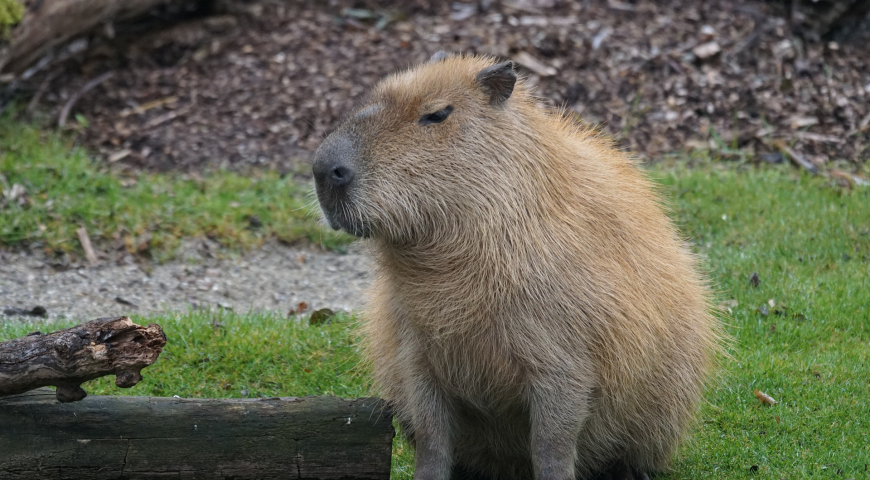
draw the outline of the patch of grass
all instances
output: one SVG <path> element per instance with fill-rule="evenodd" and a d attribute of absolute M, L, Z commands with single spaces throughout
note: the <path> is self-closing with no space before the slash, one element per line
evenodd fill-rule
<path fill-rule="evenodd" d="M 7 118 L 0 121 L 0 187 L 5 193 L 0 199 L 0 245 L 40 245 L 57 252 L 81 252 L 81 247 L 76 234 L 77 227 L 85 227 L 96 244 L 123 244 L 131 253 L 146 254 L 159 261 L 169 258 L 182 238 L 208 236 L 233 249 L 255 246 L 270 238 L 276 238 L 284 242 L 311 241 L 329 248 L 339 248 L 351 238 L 322 227 L 318 221 L 310 189 L 301 185 L 289 175 L 283 178 L 274 172 L 262 172 L 249 177 L 229 172 L 216 172 L 200 178 L 183 177 L 176 174 L 143 174 L 133 178 L 125 178 L 93 163 L 81 149 L 71 147 L 69 142 L 56 134 L 44 134 L 32 127 L 19 125 Z"/>
<path fill-rule="evenodd" d="M 674 216 L 705 258 L 722 301 L 729 301 L 733 314 L 728 330 L 735 340 L 720 380 L 709 390 L 698 427 L 676 459 L 673 472 L 658 479 L 783 479 L 865 478 L 870 459 L 870 271 L 870 188 L 848 192 L 830 187 L 825 180 L 782 171 L 721 171 L 709 166 L 703 169 L 655 172 L 673 199 Z M 144 383 L 128 391 L 119 391 L 105 378 L 86 388 L 93 393 L 238 397 L 243 387 L 252 396 L 327 394 L 361 396 L 370 394 L 367 373 L 357 368 L 359 351 L 347 317 L 332 325 L 309 326 L 270 316 L 225 314 L 217 319 L 223 326 L 215 331 L 206 313 L 137 320 L 162 323 L 170 339 L 167 350 L 156 365 L 146 370 Z M 404 441 L 395 441 L 393 479 L 411 479 L 413 455 Z M 23 335 L 33 326 L 0 324 L 0 339 Z M 781 402 L 774 406 L 763 406 L 752 393 L 757 388 Z M 757 271 L 760 281 L 756 288 L 748 280 Z"/>
<path fill-rule="evenodd" d="M 729 330 L 734 337 L 733 356 L 720 383 L 710 393 L 702 414 L 702 423 L 675 463 L 671 479 L 720 478 L 860 478 L 866 476 L 870 457 L 870 287 L 870 188 L 850 192 L 829 186 L 825 180 L 783 171 L 724 171 L 706 170 L 672 172 L 661 176 L 674 200 L 678 222 L 708 260 L 711 276 L 724 300 L 736 300 Z M 758 388 L 781 403 L 765 408 L 752 393 Z M 760 283 L 754 288 L 749 277 L 757 271 Z"/>
<path fill-rule="evenodd" d="M 288 317 L 264 313 L 241 314 L 222 310 L 214 312 L 194 311 L 187 313 L 130 318 L 138 324 L 158 323 L 163 329 L 168 341 L 157 362 L 143 371 L 143 380 L 130 390 L 114 387 L 114 378 L 104 377 L 83 385 L 89 394 L 102 395 L 121 394 L 151 396 L 179 396 L 201 398 L 224 398 L 329 395 L 351 398 L 369 396 L 368 376 L 359 361 L 359 339 L 352 328 L 353 317 L 338 312 L 328 323 L 309 325 L 307 317 Z M 46 333 L 75 325 L 80 322 L 64 320 L 48 325 L 6 322 L 0 324 L 0 341 L 21 336 L 36 329 Z"/>

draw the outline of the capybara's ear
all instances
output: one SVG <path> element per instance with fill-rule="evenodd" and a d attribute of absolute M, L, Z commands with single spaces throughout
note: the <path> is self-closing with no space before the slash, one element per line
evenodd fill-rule
<path fill-rule="evenodd" d="M 449 57 L 448 53 L 444 51 L 438 51 L 430 58 L 429 63 L 437 63 Z"/>
<path fill-rule="evenodd" d="M 517 74 L 514 68 L 514 63 L 510 61 L 506 61 L 486 68 L 480 71 L 477 76 L 478 81 L 484 90 L 490 97 L 490 105 L 499 106 L 505 102 L 512 94 L 517 78 Z"/>

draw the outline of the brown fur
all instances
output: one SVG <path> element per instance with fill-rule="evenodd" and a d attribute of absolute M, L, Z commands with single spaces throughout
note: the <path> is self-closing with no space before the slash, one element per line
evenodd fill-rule
<path fill-rule="evenodd" d="M 475 76 L 495 61 L 485 57 L 455 56 L 390 76 L 377 85 L 362 110 L 364 118 L 351 118 L 338 130 L 358 140 L 361 161 L 348 201 L 341 206 L 346 222 L 366 231 L 379 268 L 364 323 L 368 354 L 381 395 L 390 400 L 407 434 L 417 446 L 417 478 L 444 478 L 444 465 L 456 465 L 498 479 L 589 477 L 621 461 L 639 472 L 664 470 L 693 418 L 719 344 L 720 328 L 710 309 L 709 291 L 693 257 L 664 212 L 654 186 L 625 154 L 614 149 L 610 140 L 539 106 L 521 79 L 504 105 L 491 105 Z M 416 120 L 449 104 L 456 109 L 443 123 L 422 127 Z M 574 474 L 566 473 L 561 456 L 574 462 Z"/>

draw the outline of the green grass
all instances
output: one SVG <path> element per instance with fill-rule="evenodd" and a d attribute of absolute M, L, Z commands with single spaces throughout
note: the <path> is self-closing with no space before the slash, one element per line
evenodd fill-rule
<path fill-rule="evenodd" d="M 685 231 L 706 255 L 713 279 L 724 298 L 737 300 L 729 332 L 734 335 L 733 357 L 718 387 L 712 390 L 702 415 L 702 424 L 675 464 L 673 479 L 714 478 L 867 478 L 870 461 L 870 272 L 870 187 L 851 192 L 831 187 L 825 180 L 778 171 L 714 171 L 709 170 L 666 175 L 663 180 L 675 198 L 676 216 Z M 757 388 L 781 402 L 773 407 L 762 406 L 752 393 Z M 761 278 L 757 289 L 748 282 L 753 271 Z"/>
<path fill-rule="evenodd" d="M 366 372 L 359 366 L 358 338 L 350 327 L 353 318 L 340 313 L 330 319 L 329 323 L 310 325 L 307 317 L 298 318 L 267 314 L 238 314 L 223 310 L 216 312 L 193 311 L 186 313 L 152 317 L 130 317 L 138 324 L 159 323 L 167 336 L 168 342 L 158 361 L 143 371 L 144 380 L 130 390 L 121 390 L 114 386 L 114 379 L 104 377 L 85 384 L 85 389 L 91 394 L 116 394 L 218 398 L 330 395 L 352 398 L 369 395 Z M 38 329 L 44 333 L 75 325 L 81 322 L 66 320 L 48 326 L 16 323 L 0 323 L 0 340 L 17 337 Z"/>
<path fill-rule="evenodd" d="M 283 178 L 275 172 L 262 172 L 249 177 L 229 172 L 216 172 L 197 178 L 168 174 L 142 174 L 132 178 L 110 172 L 91 161 L 86 154 L 55 134 L 43 134 L 33 127 L 19 125 L 7 118 L 0 119 L 0 190 L 11 194 L 15 184 L 26 193 L 9 202 L 0 194 L 0 246 L 40 245 L 51 251 L 79 254 L 82 250 L 75 230 L 84 226 L 97 247 L 123 245 L 128 251 L 160 261 L 170 258 L 182 238 L 207 236 L 232 249 L 242 249 L 258 245 L 271 237 L 286 242 L 309 241 L 337 249 L 349 241 L 349 237 L 324 228 L 318 222 L 308 186 L 302 186 L 289 175 Z"/>
<path fill-rule="evenodd" d="M 827 180 L 800 175 L 786 169 L 738 172 L 709 166 L 697 169 L 656 171 L 674 205 L 674 217 L 705 259 L 722 301 L 732 300 L 728 331 L 735 339 L 720 380 L 709 390 L 698 427 L 675 461 L 674 472 L 659 479 L 787 479 L 867 478 L 870 461 L 870 216 L 870 187 L 850 192 L 830 185 Z M 353 397 L 370 394 L 366 372 L 356 367 L 358 360 L 357 339 L 346 316 L 332 325 L 312 326 L 272 316 L 225 314 L 217 319 L 224 326 L 214 329 L 211 316 L 199 313 L 138 320 L 162 323 L 170 340 L 165 353 L 145 374 L 144 382 L 130 390 L 119 391 L 106 378 L 86 387 L 91 393 L 223 397 L 239 397 L 243 388 L 251 396 L 330 394 Z M 412 453 L 402 441 L 395 442 L 393 479 L 411 479 Z M 0 340 L 20 335 L 35 327 L 28 325 L 0 324 Z M 752 393 L 757 388 L 781 402 L 774 406 L 763 406 Z M 753 288 L 748 279 L 756 271 L 760 284 Z"/>

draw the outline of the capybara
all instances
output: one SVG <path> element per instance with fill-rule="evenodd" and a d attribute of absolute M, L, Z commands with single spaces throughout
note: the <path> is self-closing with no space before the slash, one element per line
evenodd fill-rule
<path fill-rule="evenodd" d="M 383 79 L 359 108 L 318 147 L 313 168 L 318 199 L 329 225 L 366 239 L 377 263 L 376 277 L 364 318 L 366 351 L 379 391 L 390 403 L 406 437 L 415 447 L 417 480 L 478 479 L 509 480 L 640 479 L 665 468 L 693 420 L 721 344 L 721 327 L 711 308 L 710 291 L 696 259 L 667 216 L 655 186 L 639 168 L 605 136 L 539 104 L 510 61 L 498 63 L 490 57 L 438 53 L 429 62 Z"/>

